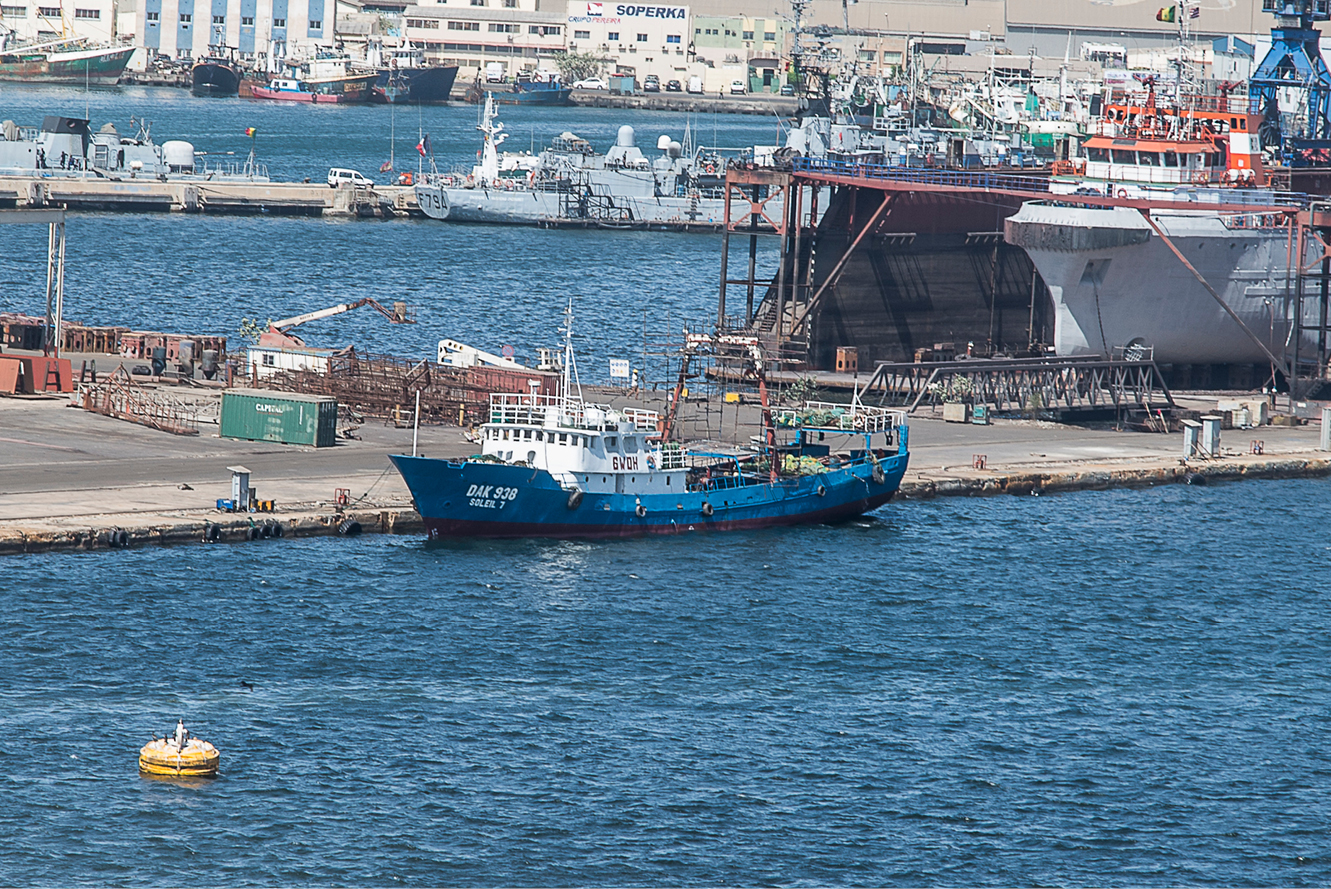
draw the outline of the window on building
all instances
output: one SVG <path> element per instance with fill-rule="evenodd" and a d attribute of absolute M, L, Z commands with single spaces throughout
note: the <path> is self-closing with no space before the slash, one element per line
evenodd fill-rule
<path fill-rule="evenodd" d="M 776 40 L 776 33 L 773 31 L 765 31 L 764 34 L 763 40 L 768 42 L 772 42 Z"/>
<path fill-rule="evenodd" d="M 192 14 L 181 14 L 179 17 L 179 21 L 183 24 L 189 24 L 192 20 Z"/>
<path fill-rule="evenodd" d="M 701 28 L 695 28 L 695 35 L 703 33 Z"/>
<path fill-rule="evenodd" d="M 159 13 L 155 12 L 147 12 L 146 15 L 146 21 L 155 23 L 159 21 Z"/>
<path fill-rule="evenodd" d="M 59 17 L 62 11 L 60 7 L 42 7 L 38 6 L 38 15 L 45 17 Z M 26 7 L 16 7 L 22 10 L 23 8 L 26 14 Z"/>
<path fill-rule="evenodd" d="M 310 30 L 322 30 L 322 20 L 310 20 L 309 25 Z M 436 25 L 437 28 L 437 22 Z"/>
<path fill-rule="evenodd" d="M 574 37 L 579 40 L 585 40 L 590 39 L 590 30 L 575 30 Z"/>
<path fill-rule="evenodd" d="M 273 26 L 279 28 L 286 28 L 286 18 L 273 18 Z"/>
<path fill-rule="evenodd" d="M 254 27 L 254 17 L 244 16 L 246 17 L 242 17 L 242 27 Z"/>
<path fill-rule="evenodd" d="M 667 44 L 682 44 L 681 35 L 667 35 L 666 40 Z"/>
<path fill-rule="evenodd" d="M 607 40 L 610 42 L 618 42 L 620 38 L 619 32 L 607 32 Z"/>
<path fill-rule="evenodd" d="M 488 30 L 492 33 L 518 33 L 521 27 L 515 24 L 495 23 L 490 23 Z"/>
<path fill-rule="evenodd" d="M 474 7 L 483 7 L 487 5 L 485 0 L 470 0 L 470 5 Z"/>
<path fill-rule="evenodd" d="M 425 29 L 439 29 L 440 25 L 438 19 L 407 19 L 407 25 L 410 28 Z"/>
<path fill-rule="evenodd" d="M 527 32 L 532 35 L 547 36 L 558 36 L 561 32 L 561 26 L 556 26 L 530 25 Z"/>
<path fill-rule="evenodd" d="M 742 31 L 742 39 L 748 41 L 752 41 L 754 38 L 754 31 Z"/>
<path fill-rule="evenodd" d="M 876 55 L 876 51 L 872 50 L 862 50 L 864 49 L 858 51 L 858 61 L 871 62 L 875 61 Z"/>
<path fill-rule="evenodd" d="M 517 8 L 518 6 L 517 0 L 504 0 L 504 8 Z"/>
<path fill-rule="evenodd" d="M 466 22 L 450 21 L 448 24 L 448 30 L 479 31 L 480 27 L 479 22 Z"/>
<path fill-rule="evenodd" d="M 24 6 L 0 6 L 0 16 L 7 17 L 27 17 L 27 8 Z M 55 12 L 58 16 L 59 11 Z"/>
<path fill-rule="evenodd" d="M 647 42 L 649 36 L 645 33 L 638 33 L 636 37 L 637 42 Z"/>
<path fill-rule="evenodd" d="M 225 24 L 225 16 L 213 16 L 212 19 L 213 24 L 217 25 L 221 25 Z"/>

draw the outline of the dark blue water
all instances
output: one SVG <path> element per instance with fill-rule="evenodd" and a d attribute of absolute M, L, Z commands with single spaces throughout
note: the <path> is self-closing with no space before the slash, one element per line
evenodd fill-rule
<path fill-rule="evenodd" d="M 416 538 L 365 537 L 6 559 L 0 627 L 0 881 L 6 884 L 627 886 L 648 885 L 1324 885 L 1331 881 L 1328 721 L 1331 698 L 1326 480 L 891 505 L 853 525 L 610 544 L 528 543 L 427 546 Z M 137 776 L 136 748 L 181 715 L 223 751 L 223 778 L 189 785 Z"/>
<path fill-rule="evenodd" d="M 143 215 L 79 214 L 69 221 L 66 316 L 81 322 L 186 333 L 236 336 L 242 319 L 279 319 L 368 295 L 383 301 L 404 299 L 418 308 L 418 326 L 392 326 L 368 312 L 335 317 L 300 329 L 311 345 L 338 346 L 353 343 L 372 352 L 433 357 L 439 338 L 454 338 L 494 352 L 512 344 L 519 355 L 534 356 L 536 346 L 559 344 L 557 325 L 569 297 L 576 299 L 585 380 L 607 378 L 606 358 L 641 356 L 645 329 L 653 343 L 688 320 L 715 316 L 721 242 L 718 236 L 447 225 L 428 220 L 367 221 Z M 243 158 L 250 145 L 243 129 L 257 127 L 257 153 L 275 179 L 324 181 L 331 166 L 353 167 L 377 178 L 393 142 L 397 170 L 417 169 L 419 133 L 429 132 L 440 169 L 475 164 L 477 107 L 295 106 L 264 101 L 199 99 L 182 90 L 133 88 L 121 90 L 39 89 L 0 85 L 0 117 L 35 127 L 46 114 L 89 115 L 95 128 L 112 121 L 122 134 L 133 133 L 130 117 L 151 119 L 154 139 L 185 138 L 201 151 Z M 539 150 L 562 131 L 573 130 L 604 152 L 625 122 L 636 127 L 640 147 L 651 157 L 659 134 L 682 140 L 687 125 L 696 143 L 737 147 L 778 142 L 776 118 L 619 111 L 608 109 L 505 107 L 501 114 L 510 136 L 504 150 Z M 44 227 L 0 226 L 0 310 L 43 314 L 46 235 Z M 771 244 L 763 244 L 759 273 L 771 275 L 776 263 Z M 735 262 L 747 262 L 747 244 L 735 247 Z"/>

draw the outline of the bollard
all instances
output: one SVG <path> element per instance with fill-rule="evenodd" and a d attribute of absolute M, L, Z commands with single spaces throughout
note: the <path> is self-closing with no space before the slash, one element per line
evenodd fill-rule
<path fill-rule="evenodd" d="M 1320 450 L 1327 451 L 1331 451 L 1331 407 L 1322 407 L 1322 416 L 1320 438 Z"/>

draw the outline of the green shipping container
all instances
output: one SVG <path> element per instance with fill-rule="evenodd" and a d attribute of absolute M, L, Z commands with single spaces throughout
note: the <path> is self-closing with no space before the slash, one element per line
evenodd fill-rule
<path fill-rule="evenodd" d="M 220 414 L 220 433 L 222 437 L 259 441 L 268 441 L 328 448 L 335 444 L 338 405 L 333 397 L 258 390 L 231 390 L 223 393 Z"/>

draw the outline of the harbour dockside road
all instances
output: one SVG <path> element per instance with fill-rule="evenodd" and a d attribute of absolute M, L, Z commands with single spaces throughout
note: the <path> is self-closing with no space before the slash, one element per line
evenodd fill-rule
<path fill-rule="evenodd" d="M 413 430 L 370 421 L 332 448 L 310 448 L 221 438 L 206 424 L 199 436 L 178 436 L 71 408 L 67 397 L 0 399 L 0 553 L 112 548 L 153 543 L 197 543 L 364 532 L 420 533 L 423 528 L 405 487 L 386 455 L 411 452 Z M 1181 435 L 1119 432 L 1024 420 L 997 420 L 991 425 L 954 424 L 916 416 L 911 421 L 911 465 L 898 498 L 1047 494 L 1091 489 L 1331 475 L 1331 454 L 1319 450 L 1319 424 L 1224 430 L 1220 459 L 1183 462 Z M 419 429 L 418 451 L 432 457 L 463 457 L 478 450 L 457 427 L 429 426 Z M 273 512 L 230 513 L 215 507 L 231 494 L 231 466 L 244 465 L 259 499 L 275 501 Z"/>

